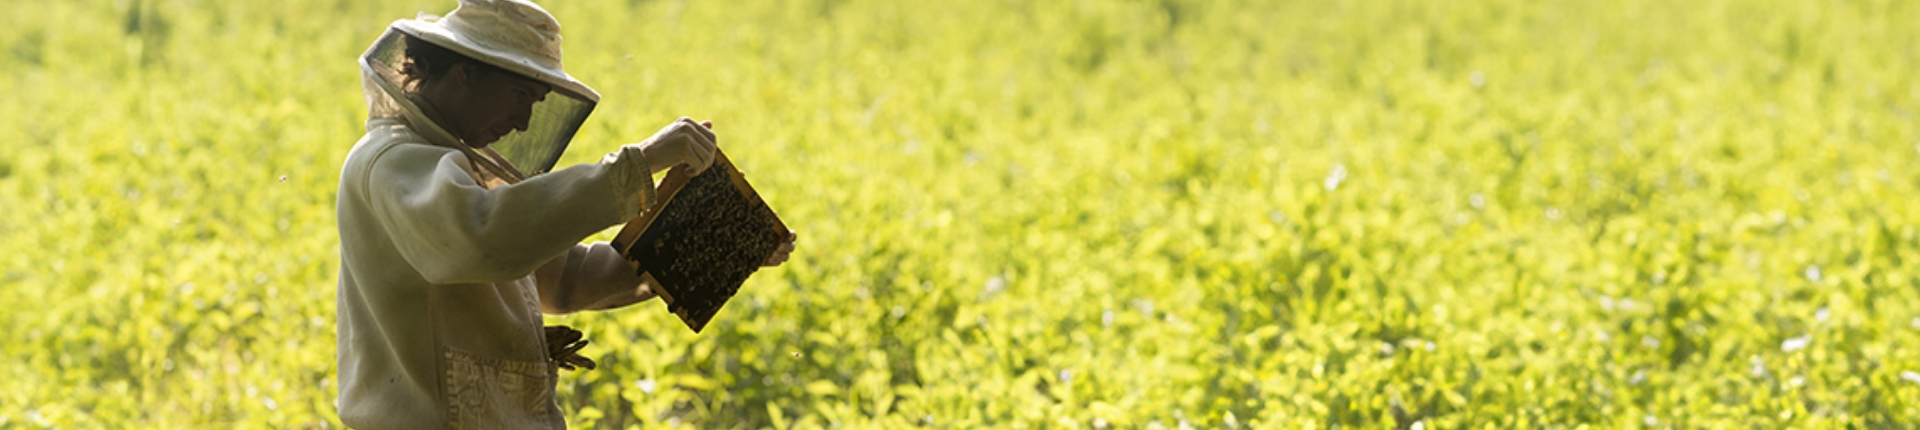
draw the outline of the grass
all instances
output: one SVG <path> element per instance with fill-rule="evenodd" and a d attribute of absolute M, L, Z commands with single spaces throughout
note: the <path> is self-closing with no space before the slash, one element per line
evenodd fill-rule
<path fill-rule="evenodd" d="M 1920 325 L 1919 196 L 1920 92 L 1911 75 L 1920 65 L 1920 6 L 1900 1 L 1233 2 L 1121 1 L 907 3 L 851 0 L 782 2 L 548 1 L 565 28 L 567 69 L 606 95 L 562 164 L 589 162 L 681 115 L 714 120 L 729 154 L 801 237 L 793 262 L 757 274 L 703 335 L 692 335 L 657 304 L 551 319 L 587 330 L 600 370 L 563 375 L 560 400 L 575 427 L 1255 427 L 1901 427 L 1920 418 Z M 364 128 L 355 57 L 393 19 L 447 11 L 454 2 L 76 0 L 0 6 L 0 229 L 0 300 L 20 308 L 0 318 L 0 427 L 334 427 L 334 307 L 338 254 L 332 207 L 340 160 Z"/>

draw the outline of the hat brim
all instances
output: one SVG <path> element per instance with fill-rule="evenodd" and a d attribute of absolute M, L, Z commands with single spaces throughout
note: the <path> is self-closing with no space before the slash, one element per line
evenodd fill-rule
<path fill-rule="evenodd" d="M 554 89 L 596 104 L 600 98 L 599 93 L 561 70 L 544 66 L 508 53 L 484 47 L 436 22 L 402 19 L 393 23 L 392 27 L 409 35 L 493 66 L 549 84 Z"/>

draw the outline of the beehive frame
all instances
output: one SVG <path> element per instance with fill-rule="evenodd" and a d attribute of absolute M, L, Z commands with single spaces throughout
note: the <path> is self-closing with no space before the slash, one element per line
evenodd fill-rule
<path fill-rule="evenodd" d="M 671 169 L 657 188 L 655 203 L 624 227 L 612 242 L 636 271 L 652 280 L 654 291 L 683 322 L 696 333 L 701 331 L 725 303 L 791 233 L 726 156 L 716 151 L 713 165 L 697 176 L 684 164 Z"/>

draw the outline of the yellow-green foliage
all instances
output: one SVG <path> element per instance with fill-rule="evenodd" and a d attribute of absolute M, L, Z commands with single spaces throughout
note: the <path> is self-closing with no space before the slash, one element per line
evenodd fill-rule
<path fill-rule="evenodd" d="M 783 1 L 555 0 L 546 5 L 565 24 L 567 67 L 606 95 L 563 163 L 589 162 L 681 115 L 717 121 L 723 145 L 801 237 L 793 262 L 757 274 L 703 335 L 691 334 L 657 304 L 554 319 L 587 330 L 600 370 L 563 374 L 560 401 L 579 427 L 1166 427 L 1661 427 L 1905 427 L 1920 420 L 1920 124 L 1920 3 L 1899 0 L 1487 1 Z M 394 19 L 450 10 L 454 1 L 8 0 L 0 12 L 0 304 L 0 427 L 336 427 L 333 320 L 338 258 L 333 206 L 338 167 L 364 120 L 355 56 Z"/>

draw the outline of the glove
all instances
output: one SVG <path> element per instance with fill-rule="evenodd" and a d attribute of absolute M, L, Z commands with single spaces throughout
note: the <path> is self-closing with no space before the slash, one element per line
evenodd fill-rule
<path fill-rule="evenodd" d="M 692 119 L 683 117 L 671 123 L 643 142 L 625 145 L 602 160 L 603 164 L 613 165 L 612 182 L 620 185 L 621 193 L 616 195 L 616 203 L 622 210 L 623 218 L 630 218 L 640 213 L 656 199 L 652 175 L 680 164 L 690 165 L 697 175 L 710 166 L 717 150 L 711 122 L 695 123 Z"/>
<path fill-rule="evenodd" d="M 656 173 L 666 170 L 678 164 L 687 164 L 693 168 L 696 175 L 711 165 L 716 151 L 717 136 L 705 125 L 695 122 L 691 119 L 683 117 L 667 125 L 654 135 L 642 142 L 628 145 L 639 147 L 649 165 L 649 172 Z"/>
<path fill-rule="evenodd" d="M 578 368 L 593 369 L 597 366 L 594 361 L 576 353 L 590 343 L 583 339 L 583 333 L 568 326 L 544 326 L 547 344 L 546 349 L 550 360 L 555 362 L 561 369 L 574 370 Z"/>

